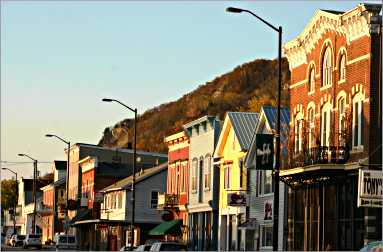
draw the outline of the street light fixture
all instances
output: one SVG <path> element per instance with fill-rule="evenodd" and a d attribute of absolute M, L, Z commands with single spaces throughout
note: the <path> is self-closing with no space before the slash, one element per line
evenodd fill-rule
<path fill-rule="evenodd" d="M 44 136 L 49 137 L 54 137 L 67 144 L 68 145 L 67 150 L 67 163 L 66 180 L 66 208 L 65 213 L 66 211 L 66 217 L 68 217 L 68 211 L 69 189 L 68 191 L 69 186 L 68 181 L 69 181 L 69 177 L 70 159 L 70 141 L 67 141 L 60 137 L 54 134 L 47 134 Z M 65 228 L 65 232 L 67 235 L 68 231 L 68 228 Z"/>
<path fill-rule="evenodd" d="M 13 223 L 14 225 L 13 230 L 13 234 L 16 234 L 16 226 L 15 228 L 16 222 L 16 211 L 17 203 L 16 201 L 14 206 L 13 213 Z M 18 183 L 17 172 L 14 171 L 8 168 L 3 167 L 2 170 L 7 170 L 13 173 L 14 175 L 15 173 L 15 178 L 17 187 L 16 189 L 16 193 L 18 196 Z"/>
<path fill-rule="evenodd" d="M 278 250 L 278 223 L 279 201 L 279 181 L 280 159 L 280 127 L 281 129 L 280 121 L 281 99 L 282 76 L 281 71 L 281 67 L 282 57 L 281 59 L 282 51 L 282 27 L 280 26 L 277 28 L 249 10 L 231 7 L 229 7 L 225 10 L 228 12 L 235 13 L 247 12 L 258 19 L 278 33 L 279 37 L 278 46 L 278 63 L 279 67 L 278 72 L 278 84 L 277 117 L 277 131 L 275 136 L 276 138 L 276 159 L 274 173 L 274 202 L 273 221 L 274 219 L 273 226 L 273 249 L 274 251 Z"/>
<path fill-rule="evenodd" d="M 123 106 L 134 113 L 135 118 L 134 123 L 134 148 L 133 161 L 132 188 L 131 186 L 132 194 L 132 199 L 131 197 L 132 204 L 131 223 L 131 229 L 132 235 L 131 244 L 130 244 L 133 251 L 134 237 L 134 224 L 135 214 L 135 174 L 137 157 L 136 152 L 136 142 L 137 133 L 136 135 L 137 117 L 137 108 L 132 108 L 115 99 L 103 98 L 102 101 L 107 102 L 116 102 Z"/>
<path fill-rule="evenodd" d="M 32 160 L 33 160 L 34 169 L 33 180 L 33 200 L 34 206 L 33 215 L 32 230 L 32 234 L 35 234 L 36 232 L 36 185 L 37 167 L 37 162 L 39 162 L 35 159 L 26 154 L 18 154 L 18 156 L 21 156 L 26 157 Z"/>

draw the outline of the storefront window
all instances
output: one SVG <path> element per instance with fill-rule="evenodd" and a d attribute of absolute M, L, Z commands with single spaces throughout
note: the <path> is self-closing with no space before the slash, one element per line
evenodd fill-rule
<path fill-rule="evenodd" d="M 272 247 L 272 236 L 273 230 L 272 226 L 262 226 L 261 229 L 261 247 L 265 248 L 266 247 Z"/>

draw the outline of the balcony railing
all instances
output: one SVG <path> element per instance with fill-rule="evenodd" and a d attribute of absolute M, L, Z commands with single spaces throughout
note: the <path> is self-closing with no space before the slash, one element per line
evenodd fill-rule
<path fill-rule="evenodd" d="M 170 207 L 174 207 L 178 205 L 179 205 L 179 195 L 177 194 L 168 194 L 164 193 L 166 194 L 159 194 L 158 197 L 158 203 L 157 208 L 161 208 L 159 209 Z"/>
<path fill-rule="evenodd" d="M 290 164 L 290 168 L 301 167 L 310 165 L 323 164 L 344 164 L 349 158 L 349 152 L 347 148 L 343 146 L 323 146 L 317 147 L 310 148 L 307 152 L 303 152 L 295 153 Z"/>
<path fill-rule="evenodd" d="M 53 213 L 53 207 L 51 206 L 46 205 L 42 204 L 37 204 L 36 207 L 37 214 L 38 213 L 43 216 L 46 215 L 54 214 Z"/>

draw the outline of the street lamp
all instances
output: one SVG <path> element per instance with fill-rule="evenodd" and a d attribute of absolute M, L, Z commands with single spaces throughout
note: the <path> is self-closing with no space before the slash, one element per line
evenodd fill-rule
<path fill-rule="evenodd" d="M 33 180 L 33 198 L 34 206 L 33 215 L 32 230 L 32 234 L 35 234 L 36 232 L 36 185 L 37 167 L 37 162 L 39 162 L 35 159 L 26 154 L 18 154 L 18 156 L 23 156 L 28 158 L 32 160 L 33 160 L 34 169 Z"/>
<path fill-rule="evenodd" d="M 278 33 L 279 37 L 278 46 L 278 63 L 279 67 L 278 72 L 278 84 L 277 117 L 277 131 L 275 136 L 276 138 L 276 158 L 274 174 L 274 202 L 273 221 L 274 219 L 273 226 L 273 250 L 278 250 L 278 239 L 277 241 L 278 233 L 278 223 L 279 201 L 279 180 L 280 158 L 280 127 L 281 129 L 280 121 L 281 99 L 281 86 L 282 88 L 281 64 L 282 58 L 281 60 L 282 49 L 281 51 L 282 43 L 282 27 L 280 26 L 277 28 L 266 21 L 254 13 L 248 10 L 238 8 L 230 7 L 226 9 L 227 12 L 236 13 L 246 12 L 250 14 L 258 19 Z"/>
<path fill-rule="evenodd" d="M 132 108 L 115 99 L 103 98 L 102 101 L 105 102 L 116 102 L 123 106 L 134 113 L 135 118 L 134 123 L 134 148 L 133 161 L 132 188 L 131 187 L 132 193 L 132 199 L 131 197 L 132 205 L 131 224 L 132 239 L 131 240 L 131 247 L 133 250 L 134 236 L 134 229 L 135 209 L 135 174 L 137 157 L 136 152 L 136 139 L 137 133 L 136 135 L 137 117 L 137 108 Z"/>
<path fill-rule="evenodd" d="M 66 215 L 68 218 L 68 204 L 69 196 L 68 198 L 69 193 L 68 186 L 69 177 L 70 159 L 70 141 L 67 141 L 60 137 L 56 135 L 52 134 L 47 134 L 44 136 L 49 137 L 54 137 L 67 144 L 68 145 L 67 150 L 67 163 L 66 180 L 66 208 L 65 213 L 66 211 Z M 68 231 L 68 228 L 65 228 L 65 232 L 67 235 Z"/>
<path fill-rule="evenodd" d="M 13 234 L 16 234 L 16 226 L 15 228 L 16 222 L 16 210 L 17 204 L 16 201 L 14 206 L 13 213 L 13 218 L 14 216 L 13 221 L 14 226 L 13 229 Z M 12 170 L 8 168 L 3 167 L 2 170 L 7 170 L 13 173 L 14 175 L 15 173 L 15 179 L 17 187 L 16 189 L 16 193 L 18 196 L 18 185 L 17 172 L 15 172 Z"/>

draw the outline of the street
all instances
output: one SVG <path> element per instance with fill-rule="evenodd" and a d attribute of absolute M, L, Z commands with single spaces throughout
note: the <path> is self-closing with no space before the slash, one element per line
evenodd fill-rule
<path fill-rule="evenodd" d="M 16 247 L 6 246 L 2 246 L 1 250 L 6 251 L 22 251 L 39 250 L 35 248 L 22 249 L 24 248 L 22 246 Z M 43 245 L 43 246 L 42 250 L 47 251 L 54 251 L 55 249 L 55 247 L 51 245 L 47 246 L 49 245 Z"/>

